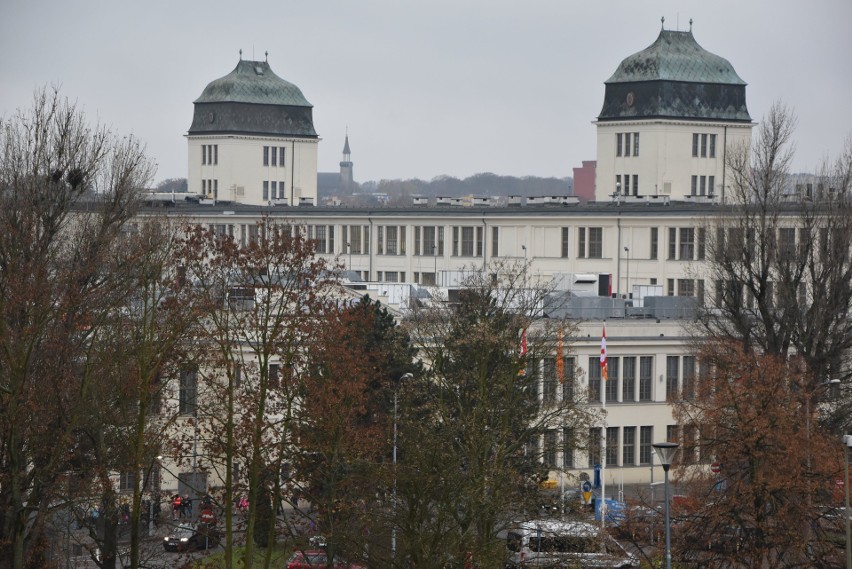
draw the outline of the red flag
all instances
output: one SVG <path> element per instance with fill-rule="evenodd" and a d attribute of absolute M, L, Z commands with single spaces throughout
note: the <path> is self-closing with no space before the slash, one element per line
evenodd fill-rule
<path fill-rule="evenodd" d="M 601 344 L 600 366 L 601 368 L 601 376 L 604 381 L 608 381 L 608 370 L 607 357 L 606 338 L 606 334 L 605 325 L 604 323 Z"/>
<path fill-rule="evenodd" d="M 563 348 L 563 330 L 561 326 L 559 327 L 558 334 L 557 352 L 556 359 L 556 370 L 558 379 L 560 384 L 564 382 L 564 377 L 565 369 L 564 371 Z"/>

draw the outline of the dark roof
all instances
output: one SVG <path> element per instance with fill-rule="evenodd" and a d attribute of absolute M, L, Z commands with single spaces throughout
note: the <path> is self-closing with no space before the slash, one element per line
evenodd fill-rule
<path fill-rule="evenodd" d="M 624 59 L 616 71 L 605 83 L 618 83 L 660 80 L 700 83 L 746 85 L 726 59 L 707 51 L 697 43 L 691 31 L 682 31 L 662 30 L 654 43 L 647 48 Z"/>
<path fill-rule="evenodd" d="M 269 135 L 317 138 L 312 119 L 312 106 L 305 98 L 299 88 L 275 75 L 267 62 L 241 60 L 231 73 L 208 84 L 201 95 L 194 103 L 194 116 L 188 134 L 220 135 L 225 134 Z"/>
<path fill-rule="evenodd" d="M 624 59 L 614 74 L 607 80 L 603 107 L 598 116 L 599 121 L 664 118 L 669 119 L 734 122 L 743 123 L 751 122 L 746 103 L 746 84 L 737 74 L 727 60 L 707 51 L 697 44 L 690 30 L 686 32 L 662 30 L 654 43 L 647 48 Z"/>
<path fill-rule="evenodd" d="M 209 83 L 195 103 L 232 102 L 312 107 L 297 86 L 282 79 L 273 73 L 267 61 L 256 61 L 240 60 L 234 70 L 227 75 Z"/>

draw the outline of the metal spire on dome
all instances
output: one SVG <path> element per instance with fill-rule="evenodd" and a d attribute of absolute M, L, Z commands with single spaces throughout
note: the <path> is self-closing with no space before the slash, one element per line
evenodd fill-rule
<path fill-rule="evenodd" d="M 691 34 L 692 30 L 693 20 L 694 19 L 690 18 L 689 23 L 689 31 Z"/>
<path fill-rule="evenodd" d="M 242 56 L 243 50 L 241 49 L 239 49 L 239 58 L 241 62 L 242 60 Z"/>
<path fill-rule="evenodd" d="M 661 18 L 661 29 L 664 30 L 664 26 L 665 18 L 663 15 Z"/>
<path fill-rule="evenodd" d="M 269 63 L 268 62 L 268 51 L 269 50 L 265 51 L 265 62 Z"/>

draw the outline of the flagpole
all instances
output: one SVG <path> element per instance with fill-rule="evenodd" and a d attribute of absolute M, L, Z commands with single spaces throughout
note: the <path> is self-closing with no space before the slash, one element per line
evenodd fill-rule
<path fill-rule="evenodd" d="M 608 380 L 608 367 L 606 343 L 606 331 L 604 322 L 601 346 L 601 379 L 600 386 L 604 426 L 603 427 L 601 451 L 601 502 L 600 506 L 601 520 L 601 528 L 605 527 L 606 506 L 605 489 L 606 485 L 605 480 L 605 474 L 607 458 L 607 428 L 606 405 L 606 383 Z"/>

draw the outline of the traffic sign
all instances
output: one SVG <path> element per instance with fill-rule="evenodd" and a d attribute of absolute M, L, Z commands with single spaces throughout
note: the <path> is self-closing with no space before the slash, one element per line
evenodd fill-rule
<path fill-rule="evenodd" d="M 720 473 L 721 469 L 721 465 L 719 462 L 715 462 L 711 464 L 711 472 L 716 474 Z"/>

